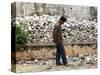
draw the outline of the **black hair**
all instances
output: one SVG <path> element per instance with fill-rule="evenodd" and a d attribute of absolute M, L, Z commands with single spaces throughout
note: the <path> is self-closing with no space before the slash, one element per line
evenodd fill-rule
<path fill-rule="evenodd" d="M 66 21 L 66 18 L 63 16 L 61 16 L 60 19 L 61 20 L 64 22 Z"/>

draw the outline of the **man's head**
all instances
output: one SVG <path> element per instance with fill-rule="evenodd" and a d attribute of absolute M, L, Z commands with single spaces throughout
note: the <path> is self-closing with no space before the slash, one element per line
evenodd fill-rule
<path fill-rule="evenodd" d="M 66 18 L 63 16 L 61 16 L 59 20 L 59 24 L 61 25 L 65 23 L 64 22 L 66 21 Z"/>

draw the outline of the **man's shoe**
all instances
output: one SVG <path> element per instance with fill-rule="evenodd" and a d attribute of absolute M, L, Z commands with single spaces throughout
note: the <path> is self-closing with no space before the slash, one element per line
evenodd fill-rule
<path fill-rule="evenodd" d="M 64 64 L 64 66 L 69 66 L 69 64 Z"/>
<path fill-rule="evenodd" d="M 61 66 L 63 64 L 56 64 L 56 66 Z"/>

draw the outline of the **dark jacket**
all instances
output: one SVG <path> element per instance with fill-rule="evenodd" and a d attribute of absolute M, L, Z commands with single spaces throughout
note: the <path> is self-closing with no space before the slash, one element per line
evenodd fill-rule
<path fill-rule="evenodd" d="M 53 42 L 57 44 L 62 42 L 62 36 L 61 27 L 57 22 L 54 26 L 53 35 Z"/>

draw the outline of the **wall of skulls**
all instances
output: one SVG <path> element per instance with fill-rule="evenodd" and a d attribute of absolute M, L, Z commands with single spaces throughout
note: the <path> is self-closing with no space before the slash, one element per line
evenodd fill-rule
<path fill-rule="evenodd" d="M 27 35 L 28 40 L 28 44 L 53 44 L 52 39 L 53 41 L 52 34 L 54 28 L 54 24 L 59 20 L 60 16 L 54 15 L 56 16 L 52 16 L 43 14 L 44 15 L 39 16 L 35 15 L 31 16 L 27 16 L 21 17 L 12 18 L 12 23 L 17 25 L 22 25 L 19 23 L 23 23 L 24 25 L 25 26 L 21 28 L 24 29 L 27 33 L 28 31 L 28 37 Z M 97 23 L 96 19 L 92 20 L 93 21 L 82 19 L 84 20 L 78 20 L 74 17 L 70 17 L 72 18 L 67 18 L 67 20 L 62 27 L 63 39 L 64 43 L 81 43 L 96 42 L 97 40 Z M 15 24 L 13 21 L 13 20 L 16 20 Z"/>

